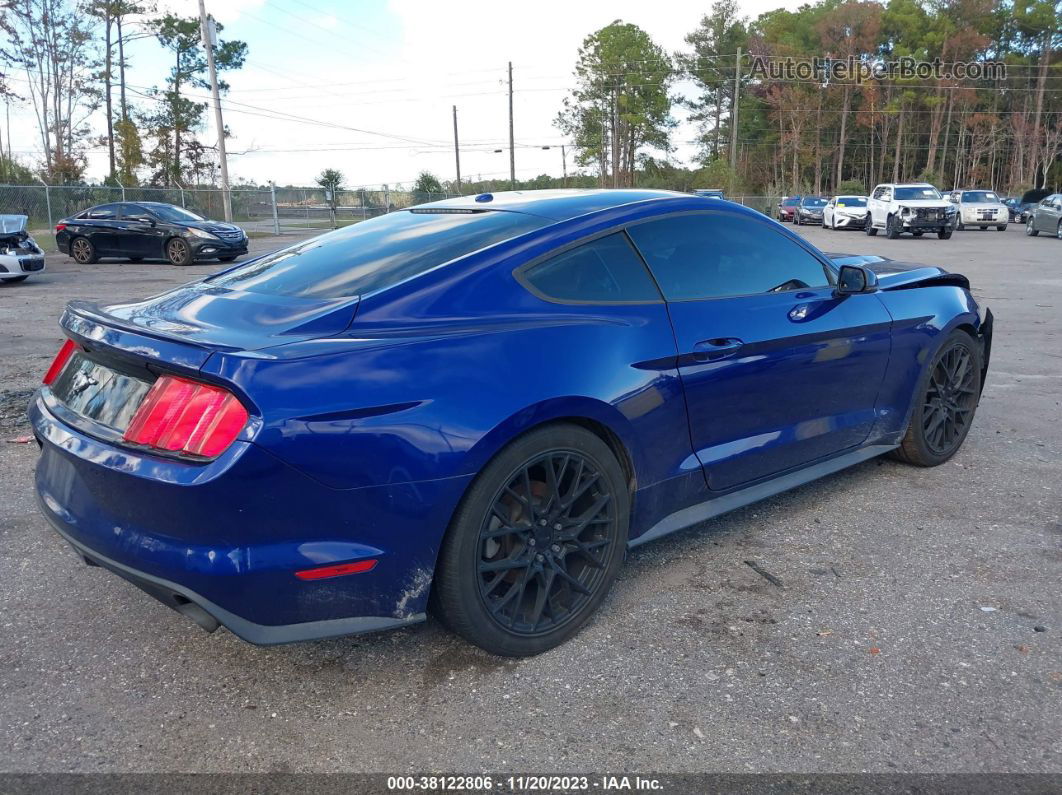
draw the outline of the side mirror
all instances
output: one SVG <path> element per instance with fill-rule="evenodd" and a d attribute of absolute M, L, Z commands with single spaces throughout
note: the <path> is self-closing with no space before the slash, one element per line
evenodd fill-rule
<path fill-rule="evenodd" d="M 835 295 L 846 295 L 872 292 L 877 289 L 877 275 L 868 268 L 860 265 L 841 265 L 837 286 L 835 291 Z"/>

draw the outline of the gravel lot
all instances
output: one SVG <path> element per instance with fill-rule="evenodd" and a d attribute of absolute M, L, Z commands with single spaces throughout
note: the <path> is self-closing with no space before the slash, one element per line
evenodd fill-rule
<path fill-rule="evenodd" d="M 961 454 L 942 467 L 926 471 L 879 459 L 632 552 L 612 595 L 591 625 L 571 643 L 534 659 L 504 661 L 471 648 L 432 623 L 388 634 L 269 648 L 254 648 L 223 630 L 210 636 L 113 575 L 81 565 L 35 510 L 31 487 L 36 445 L 6 442 L 25 433 L 24 404 L 59 344 L 58 315 L 69 298 L 112 300 L 143 297 L 218 267 L 107 263 L 84 267 L 52 254 L 46 274 L 0 290 L 0 472 L 0 771 L 492 771 L 496 772 L 685 771 L 1062 771 L 1062 240 L 1027 237 L 1014 225 L 1006 232 L 958 232 L 950 241 L 883 238 L 805 228 L 803 234 L 824 249 L 935 263 L 968 275 L 997 316 L 992 365 L 976 423 Z M 753 560 L 784 583 L 776 587 L 744 564 Z M 254 250 L 268 250 L 292 239 L 254 239 Z"/>

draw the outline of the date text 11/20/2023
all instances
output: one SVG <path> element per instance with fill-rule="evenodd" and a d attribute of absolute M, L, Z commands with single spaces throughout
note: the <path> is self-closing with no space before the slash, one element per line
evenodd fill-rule
<path fill-rule="evenodd" d="M 547 775 L 517 775 L 503 776 L 473 775 L 469 776 L 455 775 L 435 776 L 388 776 L 387 789 L 394 792 L 439 791 L 472 792 L 488 792 L 498 789 L 510 792 L 543 792 L 588 790 L 615 791 L 660 791 L 664 786 L 657 778 L 623 775 L 581 776 Z"/>

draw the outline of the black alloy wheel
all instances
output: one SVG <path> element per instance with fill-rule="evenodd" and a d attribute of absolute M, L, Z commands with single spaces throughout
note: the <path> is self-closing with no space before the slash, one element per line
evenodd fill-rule
<path fill-rule="evenodd" d="M 981 360 L 979 346 L 966 331 L 955 330 L 945 341 L 921 379 L 910 425 L 896 456 L 902 460 L 921 466 L 935 466 L 950 459 L 960 448 L 971 426 L 981 392 Z"/>
<path fill-rule="evenodd" d="M 541 653 L 567 640 L 584 625 L 607 594 L 624 556 L 629 518 L 629 494 L 623 472 L 611 450 L 599 437 L 579 426 L 564 424 L 535 429 L 500 452 L 473 483 L 456 513 L 441 550 L 432 596 L 434 609 L 453 630 L 490 652 L 513 657 Z"/>
<path fill-rule="evenodd" d="M 480 529 L 479 594 L 493 619 L 506 630 L 521 635 L 540 635 L 564 625 L 580 613 L 605 574 L 611 546 L 615 545 L 613 497 L 595 462 L 573 450 L 547 452 L 523 464 L 502 487 Z"/>

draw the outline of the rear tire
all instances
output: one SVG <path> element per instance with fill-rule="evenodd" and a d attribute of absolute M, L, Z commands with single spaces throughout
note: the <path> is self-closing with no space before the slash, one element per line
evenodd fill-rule
<path fill-rule="evenodd" d="M 91 241 L 84 237 L 76 237 L 69 243 L 69 252 L 71 257 L 80 264 L 92 264 L 97 263 L 99 258 L 96 250 Z"/>
<path fill-rule="evenodd" d="M 477 476 L 455 513 L 441 549 L 432 592 L 433 609 L 455 633 L 491 653 L 507 656 L 526 656 L 542 653 L 568 640 L 584 626 L 606 596 L 622 563 L 629 525 L 629 495 L 623 471 L 610 449 L 598 436 L 575 424 L 556 424 L 533 430 L 504 448 Z"/>
<path fill-rule="evenodd" d="M 936 466 L 947 461 L 960 449 L 972 424 L 981 390 L 981 359 L 979 346 L 969 334 L 961 330 L 955 330 L 946 339 L 923 372 L 915 393 L 915 402 L 909 426 L 900 447 L 893 451 L 893 457 L 910 464 L 925 467 Z"/>
<path fill-rule="evenodd" d="M 895 215 L 889 215 L 886 220 L 886 235 L 890 240 L 898 239 L 902 233 L 902 229 Z"/>
<path fill-rule="evenodd" d="M 190 247 L 186 241 L 180 238 L 171 238 L 166 245 L 166 252 L 167 258 L 172 265 L 179 266 L 186 266 L 192 264 L 193 259 Z"/>
<path fill-rule="evenodd" d="M 1033 220 L 1031 218 L 1026 224 L 1025 232 L 1027 236 L 1036 237 L 1039 233 L 1039 231 L 1035 229 Z"/>
<path fill-rule="evenodd" d="M 1056 237 L 1062 241 L 1062 221 L 1060 221 L 1056 228 Z"/>
<path fill-rule="evenodd" d="M 919 238 L 924 234 L 923 231 L 915 231 L 911 233 L 915 238 Z"/>
<path fill-rule="evenodd" d="M 876 236 L 878 230 L 873 226 L 871 217 L 868 215 L 865 226 L 865 232 L 868 237 Z"/>

